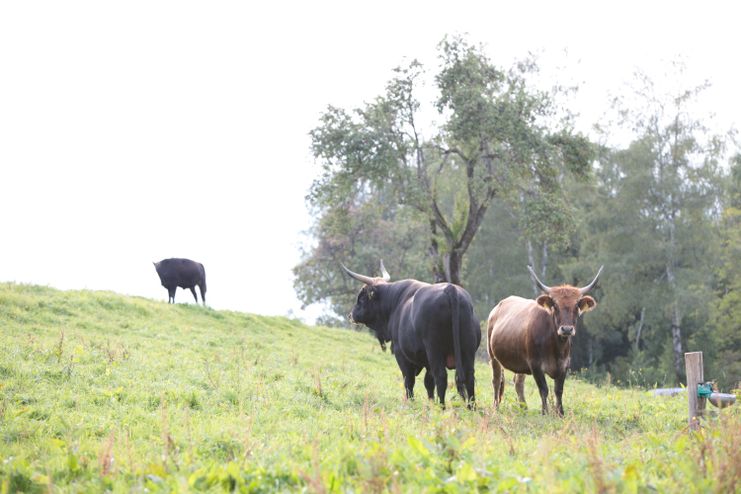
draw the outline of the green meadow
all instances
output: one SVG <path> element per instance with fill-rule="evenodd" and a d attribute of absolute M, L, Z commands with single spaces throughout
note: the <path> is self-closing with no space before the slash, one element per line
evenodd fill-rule
<path fill-rule="evenodd" d="M 728 493 L 741 491 L 741 405 L 711 414 L 701 432 L 688 432 L 686 396 L 655 398 L 646 390 L 591 384 L 573 375 L 567 379 L 564 396 L 565 417 L 541 416 L 536 387 L 530 377 L 525 383 L 530 409 L 519 408 L 509 375 L 504 402 L 498 412 L 492 409 L 491 371 L 483 359 L 476 366 L 478 409 L 469 412 L 454 391 L 452 371 L 446 410 L 428 402 L 419 376 L 416 401 L 406 401 L 396 361 L 368 333 L 308 326 L 288 318 L 259 316 L 93 291 L 62 291 L 35 286 L 0 283 L 0 492 L 402 492 L 711 492 Z"/>

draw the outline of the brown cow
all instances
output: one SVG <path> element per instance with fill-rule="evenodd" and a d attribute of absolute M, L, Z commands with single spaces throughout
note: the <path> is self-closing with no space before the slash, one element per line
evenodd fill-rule
<path fill-rule="evenodd" d="M 530 266 L 527 266 L 533 280 L 544 293 L 535 300 L 511 296 L 499 302 L 490 313 L 488 320 L 488 351 L 492 366 L 495 407 L 501 402 L 504 386 L 503 367 L 515 373 L 514 383 L 519 400 L 525 406 L 524 387 L 525 374 L 532 374 L 538 387 L 542 402 L 542 413 L 546 415 L 548 390 L 545 373 L 553 379 L 558 415 L 563 415 L 562 397 L 565 378 L 570 365 L 571 338 L 575 335 L 578 316 L 596 307 L 596 301 L 586 293 L 594 287 L 602 270 L 602 266 L 592 282 L 581 289 L 568 285 L 548 287 L 539 280 Z"/>

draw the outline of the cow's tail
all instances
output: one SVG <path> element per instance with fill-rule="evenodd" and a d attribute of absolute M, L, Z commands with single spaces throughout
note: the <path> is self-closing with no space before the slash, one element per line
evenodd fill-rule
<path fill-rule="evenodd" d="M 200 287 L 201 291 L 201 296 L 203 304 L 204 306 L 205 304 L 205 294 L 207 290 L 206 279 L 205 269 L 203 265 L 203 264 L 198 263 L 200 264 L 201 272 L 201 283 Z"/>
<path fill-rule="evenodd" d="M 453 336 L 453 342 L 456 373 L 456 384 L 459 389 L 465 382 L 465 371 L 462 360 L 461 337 L 461 327 L 460 306 L 458 294 L 455 285 L 449 284 L 444 291 L 450 299 Z"/>

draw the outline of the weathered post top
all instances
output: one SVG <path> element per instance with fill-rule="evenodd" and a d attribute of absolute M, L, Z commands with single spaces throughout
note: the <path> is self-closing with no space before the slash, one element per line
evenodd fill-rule
<path fill-rule="evenodd" d="M 687 381 L 689 426 L 691 430 L 697 430 L 700 426 L 699 421 L 705 411 L 706 399 L 698 395 L 698 384 L 704 383 L 703 356 L 702 352 L 689 352 L 685 354 L 685 362 Z"/>

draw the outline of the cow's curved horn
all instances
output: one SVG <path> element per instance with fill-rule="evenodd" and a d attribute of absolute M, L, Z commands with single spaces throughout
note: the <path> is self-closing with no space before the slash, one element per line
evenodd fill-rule
<path fill-rule="evenodd" d="M 586 286 L 579 289 L 582 295 L 587 293 L 593 288 L 597 281 L 603 269 L 604 265 L 602 265 L 599 269 L 595 277 L 592 281 L 592 282 L 587 285 Z"/>
<path fill-rule="evenodd" d="M 355 279 L 367 285 L 370 285 L 374 283 L 374 278 L 367 276 L 361 275 L 352 271 L 347 268 L 344 264 L 340 263 L 345 272 L 350 276 Z"/>
<path fill-rule="evenodd" d="M 383 261 L 381 258 L 380 262 L 380 266 L 382 277 L 383 280 L 388 282 L 390 280 L 390 276 L 385 267 L 383 263 Z"/>
<path fill-rule="evenodd" d="M 547 293 L 551 290 L 551 288 L 540 281 L 534 271 L 530 265 L 527 266 L 527 267 L 533 280 L 539 288 L 543 291 Z"/>

